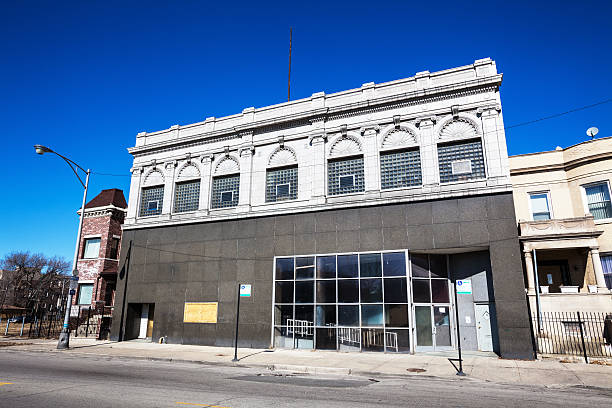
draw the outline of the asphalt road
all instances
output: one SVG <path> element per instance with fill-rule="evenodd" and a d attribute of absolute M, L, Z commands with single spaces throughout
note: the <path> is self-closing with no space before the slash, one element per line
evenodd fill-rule
<path fill-rule="evenodd" d="M 438 407 L 446 406 L 483 407 L 538 407 L 563 406 L 595 408 L 612 406 L 612 390 L 579 388 L 549 389 L 541 387 L 524 387 L 489 383 L 467 378 L 450 381 L 425 377 L 396 377 L 372 378 L 349 376 L 315 376 L 272 373 L 264 369 L 212 366 L 196 364 L 97 357 L 83 357 L 67 354 L 33 353 L 2 350 L 0 354 L 0 407 L 14 408 L 27 407 L 148 407 L 226 407 L 230 408 L 255 407 Z"/>

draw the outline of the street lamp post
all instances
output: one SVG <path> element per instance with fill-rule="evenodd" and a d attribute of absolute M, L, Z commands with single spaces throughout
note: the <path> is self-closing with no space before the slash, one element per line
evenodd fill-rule
<path fill-rule="evenodd" d="M 78 179 L 84 190 L 78 228 L 76 244 L 73 261 L 72 276 L 71 281 L 78 281 L 78 271 L 77 266 L 79 249 L 86 201 L 88 189 L 88 185 L 90 173 L 89 169 L 86 170 L 73 161 L 47 147 L 40 145 L 35 145 L 34 147 L 37 154 L 52 153 L 62 158 L 70 167 Z M 70 285 L 69 292 L 66 303 L 66 307 L 63 326 L 59 338 L 57 349 L 65 349 L 69 348 L 69 339 L 70 335 L 69 326 L 69 321 L 73 295 L 73 285 Z M 80 170 L 86 174 L 85 183 L 81 178 L 76 170 Z"/>

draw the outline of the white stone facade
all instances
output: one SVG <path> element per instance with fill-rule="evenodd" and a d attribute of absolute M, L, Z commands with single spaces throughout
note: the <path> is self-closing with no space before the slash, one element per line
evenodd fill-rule
<path fill-rule="evenodd" d="M 380 84 L 366 83 L 359 88 L 327 95 L 321 92 L 307 98 L 261 108 L 247 108 L 240 114 L 219 118 L 208 118 L 202 122 L 150 133 L 142 132 L 137 135 L 136 146 L 127 150 L 134 156 L 127 217 L 124 225 L 125 229 L 309 211 L 351 206 L 373 205 L 512 191 L 499 91 L 503 76 L 497 73 L 495 62 L 486 57 L 469 65 L 433 73 L 421 72 L 412 77 Z M 474 179 L 441 183 L 438 158 L 438 145 L 461 140 L 481 141 L 484 159 L 484 176 Z M 421 185 L 381 190 L 380 153 L 405 148 L 419 148 L 421 168 Z M 327 182 L 328 160 L 357 155 L 364 157 L 364 192 L 329 196 Z M 266 175 L 268 170 L 289 165 L 298 165 L 297 199 L 266 203 Z M 212 177 L 240 173 L 238 205 L 230 208 L 211 209 Z M 173 213 L 176 183 L 200 179 L 198 211 Z M 140 216 L 140 198 L 143 187 L 164 185 L 162 209 L 160 215 Z"/>

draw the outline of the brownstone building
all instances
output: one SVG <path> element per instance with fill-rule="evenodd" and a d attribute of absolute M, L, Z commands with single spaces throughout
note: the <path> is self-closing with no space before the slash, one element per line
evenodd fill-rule
<path fill-rule="evenodd" d="M 119 253 L 121 242 L 122 226 L 127 209 L 127 204 L 122 190 L 116 189 L 102 190 L 99 194 L 86 204 L 77 268 L 79 272 L 79 284 L 77 293 L 73 300 L 73 316 L 89 317 L 90 332 L 102 333 L 101 338 L 109 328 L 116 287 Z"/>

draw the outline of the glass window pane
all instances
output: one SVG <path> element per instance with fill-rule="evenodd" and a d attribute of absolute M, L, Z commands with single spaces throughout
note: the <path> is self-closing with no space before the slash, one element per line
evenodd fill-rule
<path fill-rule="evenodd" d="M 87 304 L 91 304 L 92 300 L 93 290 L 93 284 L 79 284 L 79 289 L 78 304 L 82 305 Z"/>
<path fill-rule="evenodd" d="M 234 207 L 238 205 L 239 197 L 239 187 L 240 175 L 229 175 L 231 176 L 214 177 L 213 181 L 211 197 L 211 208 L 221 208 Z M 228 193 L 231 193 L 231 197 Z"/>
<path fill-rule="evenodd" d="M 275 327 L 274 332 L 274 343 L 275 347 L 280 348 L 286 348 L 290 349 L 294 348 L 293 334 L 290 328 L 286 327 Z"/>
<path fill-rule="evenodd" d="M 406 276 L 405 252 L 397 252 L 395 253 L 383 253 L 383 270 L 384 276 Z"/>
<path fill-rule="evenodd" d="M 317 279 L 332 278 L 336 277 L 336 256 L 324 256 L 322 257 L 317 257 Z"/>
<path fill-rule="evenodd" d="M 360 351 L 361 339 L 361 331 L 359 328 L 351 327 L 337 327 L 338 349 L 341 351 Z"/>
<path fill-rule="evenodd" d="M 391 279 L 387 278 L 384 281 L 384 303 L 408 303 L 407 284 L 406 278 L 395 278 Z"/>
<path fill-rule="evenodd" d="M 386 329 L 385 335 L 386 337 L 386 352 L 410 352 L 410 339 L 409 330 L 405 329 L 398 329 L 400 330 L 392 329 L 393 330 Z"/>
<path fill-rule="evenodd" d="M 334 195 L 359 192 L 363 192 L 365 188 L 364 177 L 364 165 L 363 156 L 328 161 L 328 195 Z M 342 176 L 353 176 L 353 183 L 348 183 L 348 178 L 342 178 L 346 182 L 341 185 L 341 180 Z"/>
<path fill-rule="evenodd" d="M 303 305 L 295 305 L 295 320 L 298 320 L 306 322 L 310 325 L 314 325 L 314 306 L 310 305 L 307 306 Z"/>
<path fill-rule="evenodd" d="M 437 303 L 449 303 L 448 281 L 444 280 L 432 279 L 431 282 L 432 298 L 432 302 Z"/>
<path fill-rule="evenodd" d="M 338 305 L 338 326 L 359 326 L 359 306 L 355 305 Z"/>
<path fill-rule="evenodd" d="M 147 187 L 142 189 L 141 195 L 140 216 L 147 216 L 158 215 L 162 213 L 163 204 L 164 186 Z"/>
<path fill-rule="evenodd" d="M 296 266 L 298 267 L 309 266 L 313 266 L 316 264 L 314 263 L 315 257 L 297 257 L 296 260 Z"/>
<path fill-rule="evenodd" d="M 429 269 L 428 254 L 412 254 L 411 252 L 410 257 L 412 268 L 412 277 L 429 277 Z"/>
<path fill-rule="evenodd" d="M 337 257 L 338 267 L 338 278 L 349 278 L 358 277 L 358 255 L 340 255 Z"/>
<path fill-rule="evenodd" d="M 304 267 L 300 268 L 296 268 L 296 280 L 299 280 L 314 279 L 314 267 Z"/>
<path fill-rule="evenodd" d="M 431 303 L 430 291 L 429 280 L 425 279 L 413 279 L 412 283 L 413 293 L 413 302 L 418 303 Z"/>
<path fill-rule="evenodd" d="M 336 328 L 317 328 L 316 331 L 316 349 L 327 350 L 336 350 Z"/>
<path fill-rule="evenodd" d="M 408 305 L 397 305 L 385 305 L 385 322 L 386 326 L 391 327 L 408 327 Z"/>
<path fill-rule="evenodd" d="M 85 245 L 83 258 L 90 259 L 98 258 L 99 256 L 100 243 L 101 239 L 99 238 L 88 238 L 90 239 L 85 239 Z"/>
<path fill-rule="evenodd" d="M 384 333 L 382 329 L 362 329 L 362 351 L 384 351 Z"/>
<path fill-rule="evenodd" d="M 317 281 L 316 284 L 317 285 L 316 290 L 316 303 L 336 303 L 336 280 L 326 280 L 324 281 Z"/>
<path fill-rule="evenodd" d="M 295 303 L 314 303 L 314 281 L 296 281 L 295 286 Z M 296 315 L 297 317 L 297 310 Z"/>
<path fill-rule="evenodd" d="M 404 151 L 395 151 L 387 153 L 381 153 L 380 157 L 381 177 L 381 188 L 385 189 L 406 187 L 420 185 L 421 183 L 421 163 L 419 149 Z M 396 131 L 402 132 L 401 129 Z"/>
<path fill-rule="evenodd" d="M 273 202 L 285 200 L 297 199 L 298 171 L 297 166 L 267 170 L 266 181 L 266 202 Z"/>
<path fill-rule="evenodd" d="M 276 280 L 294 280 L 294 262 L 293 258 L 276 258 Z"/>
<path fill-rule="evenodd" d="M 280 281 L 275 283 L 275 303 L 293 303 L 293 297 L 294 281 Z"/>
<path fill-rule="evenodd" d="M 275 326 L 287 326 L 287 319 L 293 319 L 293 305 L 275 305 Z"/>
<path fill-rule="evenodd" d="M 380 277 L 382 272 L 381 267 L 381 260 L 380 253 L 374 253 L 372 254 L 360 254 L 360 269 L 361 277 Z"/>
<path fill-rule="evenodd" d="M 338 280 L 338 303 L 359 303 L 359 281 L 356 279 L 352 279 L 350 280 Z"/>
<path fill-rule="evenodd" d="M 434 307 L 434 322 L 436 330 L 435 336 L 436 340 L 436 346 L 451 346 L 451 336 L 449 316 L 449 308 L 445 307 Z"/>
<path fill-rule="evenodd" d="M 362 326 L 383 326 L 383 305 L 361 305 L 361 318 Z"/>
<path fill-rule="evenodd" d="M 447 259 L 446 255 L 429 255 L 430 261 L 431 278 L 447 278 L 448 276 L 447 263 Z"/>
<path fill-rule="evenodd" d="M 432 332 L 431 306 L 415 306 L 415 320 L 417 336 L 417 346 L 433 346 Z"/>
<path fill-rule="evenodd" d="M 192 181 L 186 182 L 176 184 L 175 192 L 174 211 L 178 213 L 181 212 L 193 211 L 197 210 L 199 205 L 200 185 L 200 180 L 196 180 Z"/>
<path fill-rule="evenodd" d="M 331 326 L 329 325 L 336 326 L 336 305 L 316 305 L 316 325 L 319 326 Z"/>
<path fill-rule="evenodd" d="M 382 279 L 360 279 L 361 293 L 361 303 L 373 303 L 382 302 Z"/>
<path fill-rule="evenodd" d="M 480 140 L 465 142 L 458 142 L 442 145 L 438 145 L 438 153 L 440 182 L 443 183 L 481 178 L 485 178 L 485 168 L 482 148 L 482 144 Z M 453 162 L 469 160 L 468 172 L 453 172 Z"/>
<path fill-rule="evenodd" d="M 607 183 L 603 183 L 586 187 L 585 188 L 585 195 L 586 193 L 589 211 L 596 220 L 603 219 L 612 218 L 612 204 Z"/>

